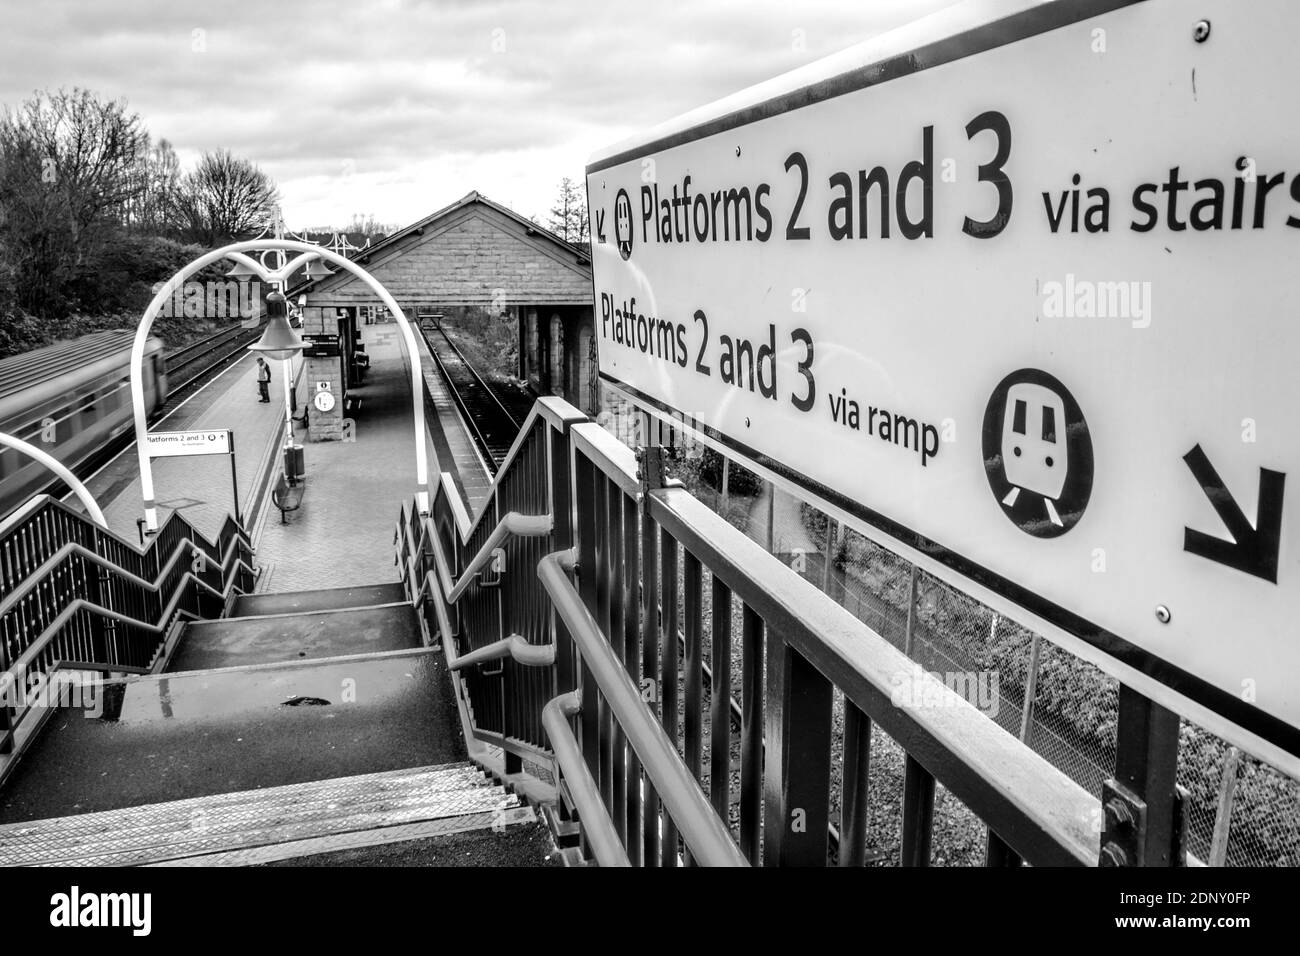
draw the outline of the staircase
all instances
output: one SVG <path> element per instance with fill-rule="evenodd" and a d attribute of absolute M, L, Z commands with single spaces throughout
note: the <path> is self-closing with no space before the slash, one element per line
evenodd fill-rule
<path fill-rule="evenodd" d="M 535 821 L 534 812 L 467 763 L 376 773 L 11 824 L 0 827 L 0 866 L 71 865 L 247 865 L 486 829 L 501 832 L 514 825 Z"/>
<path fill-rule="evenodd" d="M 315 591 L 241 595 L 226 618 L 188 623 L 166 669 L 175 672 L 296 660 L 317 659 L 420 648 L 423 637 L 415 610 L 402 594 L 400 584 Z"/>
<path fill-rule="evenodd" d="M 467 760 L 453 690 L 440 648 L 425 647 L 419 619 L 399 584 L 383 584 L 309 592 L 242 594 L 234 599 L 225 618 L 185 621 L 169 645 L 165 670 L 107 682 L 93 712 L 67 708 L 50 721 L 0 790 L 0 865 L 249 865 L 308 859 L 318 862 L 377 862 L 539 865 L 552 848 L 534 810 Z"/>

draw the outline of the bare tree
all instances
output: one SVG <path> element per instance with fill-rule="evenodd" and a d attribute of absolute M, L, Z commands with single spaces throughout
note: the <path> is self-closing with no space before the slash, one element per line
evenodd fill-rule
<path fill-rule="evenodd" d="M 391 226 L 379 223 L 373 213 L 364 214 L 354 213 L 350 223 L 346 228 L 337 231 L 352 235 L 357 234 L 369 237 L 383 237 L 396 230 L 397 226 Z"/>
<path fill-rule="evenodd" d="M 18 304 L 43 315 L 65 307 L 77 281 L 82 278 L 142 187 L 134 172 L 149 141 L 137 114 L 127 112 L 124 102 L 102 99 L 86 89 L 40 93 L 15 110 L 7 110 L 0 124 L 0 237 L 12 260 Z"/>
<path fill-rule="evenodd" d="M 589 225 L 585 189 L 568 177 L 564 177 L 560 184 L 556 204 L 551 208 L 546 227 L 568 242 L 578 244 L 589 241 Z"/>
<path fill-rule="evenodd" d="M 133 173 L 141 187 L 139 193 L 128 206 L 124 218 L 125 223 L 135 229 L 153 234 L 162 234 L 175 231 L 175 219 L 181 178 L 179 161 L 172 145 L 167 139 L 161 139 L 143 153 Z"/>
<path fill-rule="evenodd" d="M 195 169 L 180 179 L 175 211 L 183 238 L 206 246 L 216 246 L 254 234 L 276 215 L 280 192 L 270 177 L 249 160 L 234 156 L 228 149 L 204 154 Z"/>

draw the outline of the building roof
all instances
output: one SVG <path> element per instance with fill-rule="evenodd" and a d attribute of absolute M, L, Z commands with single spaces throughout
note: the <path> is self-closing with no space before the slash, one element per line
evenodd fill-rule
<path fill-rule="evenodd" d="M 555 294 L 555 302 L 590 302 L 591 253 L 588 246 L 571 243 L 475 190 L 428 216 L 390 234 L 354 256 L 354 261 L 374 273 L 400 302 L 424 302 L 480 304 L 489 298 L 494 285 L 508 286 L 507 303 L 518 304 L 530 298 L 545 303 L 549 294 Z M 334 276 L 296 283 L 289 291 L 290 299 L 305 293 L 315 293 L 324 300 L 362 297 L 358 279 L 345 272 L 335 271 Z M 514 280 L 496 281 L 504 261 L 528 270 L 538 281 L 521 280 L 518 268 Z M 478 230 L 476 239 L 463 235 L 460 248 L 449 247 L 455 230 Z M 447 243 L 444 259 L 434 259 L 433 242 Z M 480 264 L 479 256 L 487 243 L 500 258 L 488 254 Z M 410 276 L 414 268 L 421 268 L 424 287 Z M 365 290 L 364 297 L 373 300 L 373 294 Z"/>

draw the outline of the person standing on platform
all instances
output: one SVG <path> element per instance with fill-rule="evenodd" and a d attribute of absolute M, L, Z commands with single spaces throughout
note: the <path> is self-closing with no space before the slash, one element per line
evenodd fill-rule
<path fill-rule="evenodd" d="M 269 366 L 263 357 L 259 356 L 257 360 L 258 366 L 258 379 L 259 403 L 269 403 L 269 385 L 271 378 L 271 372 Z"/>

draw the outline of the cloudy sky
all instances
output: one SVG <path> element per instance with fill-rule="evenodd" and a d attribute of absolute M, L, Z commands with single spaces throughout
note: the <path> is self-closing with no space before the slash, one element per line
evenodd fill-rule
<path fill-rule="evenodd" d="M 171 140 L 186 168 L 205 150 L 226 147 L 255 161 L 278 182 L 289 227 L 344 226 L 354 214 L 372 214 L 383 223 L 407 224 L 473 190 L 544 220 L 561 176 L 580 179 L 588 154 L 640 129 L 952 4 L 952 0 L 696 0 L 692 2 L 579 0 L 368 0 L 220 4 L 170 0 L 43 0 L 39 3 L 2 0 L 5 24 L 0 37 L 0 102 L 12 107 L 37 90 L 79 85 L 128 102 L 154 136 Z"/>

